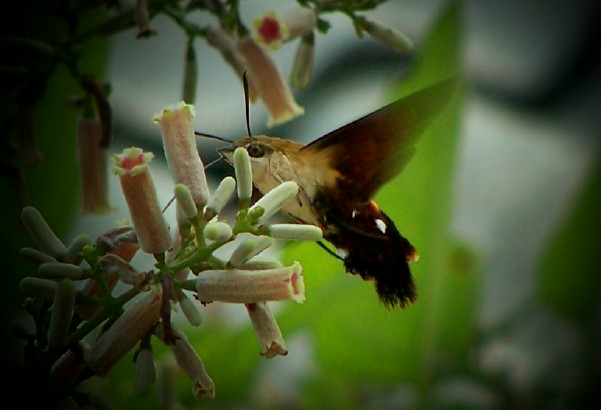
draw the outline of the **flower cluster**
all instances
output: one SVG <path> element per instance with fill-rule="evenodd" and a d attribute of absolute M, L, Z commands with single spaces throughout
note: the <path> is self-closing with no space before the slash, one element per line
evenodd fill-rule
<path fill-rule="evenodd" d="M 202 303 L 221 302 L 244 304 L 259 341 L 261 354 L 267 358 L 288 353 L 277 323 L 266 302 L 284 300 L 305 301 L 302 266 L 297 262 L 285 267 L 279 261 L 259 256 L 279 238 L 319 241 L 323 232 L 316 226 L 288 224 L 267 224 L 268 220 L 284 204 L 296 196 L 299 187 L 293 182 L 286 182 L 275 188 L 251 206 L 252 178 L 248 152 L 242 147 L 233 152 L 236 178 L 225 177 L 211 196 L 196 146 L 192 122 L 195 107 L 182 103 L 163 110 L 155 119 L 161 128 L 166 156 L 175 180 L 174 196 L 177 209 L 177 230 L 171 232 L 160 208 L 150 166 L 154 155 L 134 146 L 113 157 L 113 171 L 119 178 L 133 225 L 113 229 L 100 236 L 93 244 L 87 235 L 78 236 L 68 248 L 58 239 L 36 208 L 28 207 L 22 211 L 22 221 L 38 248 L 23 248 L 21 254 L 38 265 L 37 275 L 22 279 L 21 289 L 30 299 L 47 301 L 48 323 L 43 323 L 44 317 L 37 318 L 36 325 L 48 331 L 45 340 L 37 340 L 36 344 L 51 346 L 53 354 L 51 376 L 55 382 L 72 383 L 82 377 L 87 369 L 100 376 L 108 374 L 115 364 L 129 352 L 136 349 L 136 390 L 146 395 L 155 379 L 151 339 L 157 338 L 170 347 L 176 362 L 192 381 L 194 396 L 199 399 L 215 396 L 215 387 L 200 358 L 184 334 L 171 320 L 172 307 L 178 306 L 192 326 L 200 326 Z M 154 255 L 156 262 L 152 269 L 139 271 L 129 263 L 139 249 Z M 236 190 L 240 199 L 236 219 L 230 225 L 219 215 Z M 238 244 L 226 260 L 214 254 L 223 246 L 232 242 Z M 129 289 L 116 295 L 114 289 L 119 282 Z"/>
<path fill-rule="evenodd" d="M 268 126 L 279 124 L 303 114 L 304 110 L 296 102 L 288 85 L 268 51 L 277 49 L 284 43 L 299 39 L 288 81 L 294 88 L 301 89 L 307 86 L 312 75 L 314 62 L 315 34 L 319 31 L 324 32 L 329 28 L 329 24 L 319 18 L 320 13 L 336 11 L 332 7 L 316 4 L 313 8 L 306 6 L 298 7 L 278 16 L 275 12 L 271 11 L 253 21 L 252 31 L 249 35 L 240 21 L 228 31 L 222 25 L 211 27 L 206 36 L 208 43 L 220 51 L 226 62 L 242 77 L 242 73 L 248 72 L 249 86 L 249 97 L 252 102 L 261 98 L 269 113 Z M 367 35 L 398 52 L 407 54 L 412 48 L 412 42 L 401 33 L 376 21 L 372 21 L 362 15 L 356 15 L 354 7 L 362 7 L 348 3 L 345 8 L 338 10 L 350 16 L 359 36 Z M 363 7 L 367 8 L 376 6 L 366 1 Z"/>

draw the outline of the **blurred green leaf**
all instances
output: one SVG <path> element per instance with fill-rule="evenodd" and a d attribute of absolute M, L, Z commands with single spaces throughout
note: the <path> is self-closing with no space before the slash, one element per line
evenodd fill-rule
<path fill-rule="evenodd" d="M 476 290 L 478 282 L 470 250 L 456 244 L 450 232 L 452 185 L 461 113 L 462 90 L 459 91 L 445 112 L 422 137 L 417 146 L 417 153 L 402 174 L 382 189 L 376 200 L 395 222 L 398 228 L 417 248 L 422 259 L 411 266 L 418 286 L 418 301 L 404 311 L 386 311 L 379 302 L 372 285 L 345 274 L 342 263 L 310 245 L 296 246 L 287 252 L 287 259 L 303 261 L 307 300 L 304 307 L 291 310 L 279 320 L 284 328 L 310 327 L 316 339 L 322 381 L 312 387 L 320 391 L 310 396 L 325 398 L 330 390 L 343 389 L 339 404 L 347 404 L 355 389 L 368 383 L 419 382 L 425 388 L 440 371 L 456 370 L 465 365 L 465 357 L 471 338 L 476 306 Z M 398 82 L 393 98 L 399 98 L 439 81 L 458 75 L 461 71 L 461 16 L 459 2 L 453 2 L 435 24 L 408 77 Z"/>
<path fill-rule="evenodd" d="M 597 155 L 596 161 L 576 200 L 572 209 L 551 239 L 543 255 L 538 272 L 538 290 L 542 301 L 557 311 L 581 323 L 588 323 L 599 314 L 599 290 L 601 286 L 601 224 L 600 212 L 601 208 L 601 155 Z"/>

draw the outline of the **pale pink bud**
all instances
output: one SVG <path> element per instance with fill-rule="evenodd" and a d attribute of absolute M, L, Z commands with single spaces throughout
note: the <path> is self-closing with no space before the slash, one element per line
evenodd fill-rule
<path fill-rule="evenodd" d="M 304 283 L 301 273 L 303 267 L 296 261 L 292 266 L 282 268 L 256 271 L 234 269 L 228 270 L 209 270 L 199 273 L 196 283 L 197 297 L 200 301 L 206 302 L 219 301 L 233 303 L 251 303 L 291 299 L 299 303 L 304 302 Z"/>
<path fill-rule="evenodd" d="M 160 125 L 162 134 L 165 153 L 169 167 L 174 175 L 175 182 L 183 184 L 187 186 L 197 206 L 202 209 L 208 201 L 209 195 L 208 187 L 203 165 L 197 148 L 192 119 L 194 115 L 194 106 L 182 102 L 174 106 L 163 109 L 159 115 L 155 116 L 154 121 Z"/>
<path fill-rule="evenodd" d="M 84 213 L 101 213 L 108 212 L 111 208 L 108 199 L 108 163 L 107 148 L 103 143 L 103 126 L 99 117 L 92 118 L 79 118 L 77 125 L 77 138 L 78 158 L 80 174 L 80 186 L 82 197 L 82 209 Z"/>
<path fill-rule="evenodd" d="M 156 323 L 159 319 L 160 315 L 161 299 L 161 294 L 155 291 L 151 291 L 138 296 L 125 311 L 112 325 L 96 342 L 84 356 L 84 360 L 93 371 L 98 375 L 106 375 L 115 364 L 134 347 L 140 340 Z"/>
<path fill-rule="evenodd" d="M 254 85 L 265 105 L 269 113 L 268 126 L 272 126 L 289 120 L 303 114 L 304 110 L 295 101 L 288 85 L 283 78 L 276 65 L 267 52 L 256 44 L 251 37 L 243 37 L 237 44 L 238 48 L 245 58 L 247 63 L 249 82 Z"/>
<path fill-rule="evenodd" d="M 81 355 L 75 354 L 73 350 L 68 350 L 60 357 L 56 361 L 52 366 L 50 375 L 52 379 L 60 383 L 64 384 L 75 381 L 78 376 L 85 371 L 87 367 L 85 363 L 81 358 Z M 82 343 L 81 348 L 84 353 L 89 349 L 89 345 Z"/>
<path fill-rule="evenodd" d="M 162 253 L 168 250 L 171 244 L 168 225 L 163 216 L 150 170 L 148 166 L 153 157 L 152 153 L 145 153 L 139 148 L 132 147 L 124 150 L 122 154 L 115 155 L 113 172 L 119 176 L 123 192 L 129 208 L 131 218 L 136 231 L 140 246 L 146 253 Z"/>
<path fill-rule="evenodd" d="M 256 334 L 258 338 L 261 349 L 261 354 L 269 358 L 279 355 L 287 355 L 287 351 L 285 347 L 285 343 L 283 337 L 276 320 L 271 311 L 265 302 L 259 302 L 246 305 L 247 311 Z"/>

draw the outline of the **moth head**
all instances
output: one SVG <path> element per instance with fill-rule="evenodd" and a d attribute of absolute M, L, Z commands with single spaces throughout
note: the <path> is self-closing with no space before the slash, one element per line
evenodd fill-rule
<path fill-rule="evenodd" d="M 266 167 L 273 156 L 285 155 L 289 155 L 294 152 L 298 152 L 297 143 L 278 138 L 263 136 L 246 137 L 226 147 L 218 149 L 219 154 L 229 163 L 233 165 L 233 153 L 238 147 L 242 147 L 246 149 L 249 155 L 253 172 L 259 167 Z"/>

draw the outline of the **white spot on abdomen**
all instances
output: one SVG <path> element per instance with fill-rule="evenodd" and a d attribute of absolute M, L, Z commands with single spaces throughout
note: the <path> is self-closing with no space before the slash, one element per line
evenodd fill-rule
<path fill-rule="evenodd" d="M 375 222 L 377 228 L 384 234 L 386 233 L 387 226 L 384 221 L 380 219 L 376 219 Z"/>

